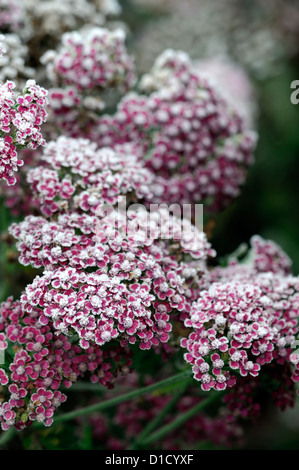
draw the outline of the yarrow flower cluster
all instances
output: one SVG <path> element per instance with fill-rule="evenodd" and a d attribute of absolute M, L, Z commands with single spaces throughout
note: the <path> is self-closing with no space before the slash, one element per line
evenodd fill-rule
<path fill-rule="evenodd" d="M 139 166 L 145 177 L 148 193 L 144 198 L 145 204 L 156 203 L 205 203 L 206 208 L 212 211 L 219 211 L 238 195 L 247 175 L 247 170 L 253 159 L 252 154 L 255 144 L 255 133 L 247 130 L 240 116 L 221 96 L 209 81 L 199 75 L 187 55 L 181 52 L 167 51 L 158 58 L 151 72 L 141 79 L 139 89 L 143 94 L 132 92 L 126 95 L 119 104 L 115 115 L 98 116 L 98 112 L 105 108 L 105 96 L 101 97 L 93 95 L 93 86 L 100 88 L 106 93 L 112 86 L 122 85 L 133 77 L 132 64 L 126 52 L 123 51 L 121 71 L 117 65 L 118 47 L 124 51 L 123 34 L 118 31 L 112 33 L 104 29 L 90 29 L 90 36 L 84 37 L 88 54 L 95 58 L 92 46 L 93 31 L 104 52 L 108 48 L 107 41 L 114 52 L 109 59 L 109 54 L 101 52 L 104 60 L 110 60 L 112 69 L 98 69 L 98 76 L 94 72 L 93 67 L 89 70 L 83 66 L 85 49 L 81 35 L 78 39 L 79 43 L 71 54 L 66 47 L 62 56 L 77 64 L 74 70 L 71 65 L 65 69 L 66 75 L 61 76 L 65 88 L 53 88 L 49 90 L 50 116 L 47 123 L 46 134 L 51 139 L 56 138 L 61 128 L 68 136 L 88 138 L 100 147 L 117 149 L 125 144 L 130 144 L 131 148 L 130 152 L 135 155 Z M 77 80 L 82 71 L 89 76 L 91 81 L 85 83 L 84 90 Z M 48 66 L 53 69 L 54 63 L 64 61 L 59 53 L 51 57 L 55 61 Z M 104 63 L 101 59 L 96 66 L 101 68 Z M 123 74 L 123 65 L 127 70 L 127 79 Z"/>
<path fill-rule="evenodd" d="M 270 272 L 280 274 L 283 276 L 291 274 L 292 263 L 288 255 L 282 250 L 280 246 L 271 240 L 264 240 L 261 236 L 255 235 L 251 238 L 249 249 L 243 245 L 239 251 L 244 254 L 245 249 L 247 253 L 240 263 L 234 254 L 229 258 L 227 267 L 215 267 L 211 272 L 211 282 L 224 282 L 232 280 L 247 280 L 254 281 L 256 274 Z"/>
<path fill-rule="evenodd" d="M 31 185 L 33 192 L 41 207 L 42 212 L 47 216 L 51 215 L 55 212 L 68 209 L 73 210 L 82 210 L 91 214 L 95 214 L 99 208 L 106 204 L 116 204 L 120 196 L 133 194 L 140 199 L 151 199 L 151 185 L 153 178 L 151 174 L 137 159 L 134 153 L 134 147 L 130 145 L 119 146 L 114 149 L 106 148 L 98 149 L 95 143 L 83 138 L 74 139 L 61 136 L 55 141 L 49 142 L 40 159 L 45 162 L 45 165 L 36 167 L 28 172 L 27 181 Z"/>
<path fill-rule="evenodd" d="M 104 385 L 112 387 L 115 376 L 122 370 L 129 370 L 131 361 L 129 352 L 122 348 L 121 355 L 115 346 L 112 351 L 89 347 L 84 350 L 70 342 L 65 336 L 57 337 L 50 323 L 43 325 L 40 321 L 37 309 L 32 309 L 30 314 L 25 313 L 19 301 L 13 301 L 11 298 L 1 304 L 0 331 L 1 344 L 5 346 L 5 357 L 11 359 L 0 368 L 1 399 L 0 410 L 0 422 L 2 430 L 6 430 L 13 426 L 19 431 L 36 421 L 42 423 L 46 426 L 50 426 L 53 421 L 53 415 L 58 407 L 66 400 L 66 395 L 58 389 L 63 385 L 68 388 L 81 377 L 88 375 L 94 383 L 99 382 Z"/>
<path fill-rule="evenodd" d="M 48 89 L 49 109 L 49 116 L 46 130 L 49 141 L 57 138 L 57 129 L 59 128 L 63 130 L 63 135 L 74 137 L 84 136 L 85 132 L 94 124 L 90 117 L 91 112 L 102 110 L 105 106 L 104 100 L 98 97 L 87 96 L 86 98 L 83 98 L 80 92 L 73 86 L 67 86 L 62 88 L 57 87 Z M 90 111 L 86 116 L 86 110 Z"/>
<path fill-rule="evenodd" d="M 112 31 L 105 28 L 95 27 L 86 27 L 79 31 L 64 33 L 61 39 L 61 48 L 57 51 L 51 50 L 46 52 L 41 59 L 42 63 L 47 64 L 46 70 L 48 78 L 53 87 L 49 88 L 50 117 L 49 121 L 51 125 L 48 130 L 51 138 L 56 138 L 59 124 L 63 129 L 66 135 L 88 137 L 91 128 L 98 125 L 98 115 L 106 106 L 106 100 L 111 106 L 111 90 L 117 94 L 126 92 L 132 88 L 135 82 L 135 75 L 133 58 L 128 54 L 125 44 L 125 33 L 123 29 L 118 28 Z"/>
<path fill-rule="evenodd" d="M 47 94 L 46 90 L 37 85 L 34 80 L 28 80 L 22 93 L 15 97 L 14 90 L 15 84 L 9 80 L 0 86 L 0 113 L 1 118 L 0 125 L 0 178 L 3 178 L 10 185 L 15 184 L 16 180 L 14 174 L 23 163 L 18 157 L 17 150 L 27 148 L 35 149 L 39 145 L 45 145 L 45 141 L 41 133 L 41 125 L 46 120 L 47 114 L 46 110 L 47 102 Z"/>
<path fill-rule="evenodd" d="M 280 246 L 274 242 L 270 240 L 265 240 L 261 237 L 256 235 L 251 238 L 252 250 L 250 255 L 254 268 L 258 272 L 269 272 L 285 274 L 290 274 L 292 262 L 286 253 L 282 250 Z"/>
<path fill-rule="evenodd" d="M 205 390 L 224 390 L 235 385 L 238 376 L 246 377 L 251 376 L 256 377 L 260 372 L 262 367 L 275 361 L 281 364 L 291 364 L 290 357 L 293 351 L 292 346 L 298 333 L 299 279 L 291 276 L 269 273 L 261 273 L 252 280 L 234 281 L 217 283 L 213 283 L 208 290 L 201 292 L 198 299 L 193 305 L 190 319 L 185 319 L 185 326 L 192 328 L 189 337 L 182 339 L 181 346 L 188 349 L 184 359 L 191 364 L 195 379 L 201 381 L 201 387 Z M 296 367 L 291 378 L 298 382 L 298 371 Z"/>
<path fill-rule="evenodd" d="M 33 304 L 43 308 L 40 313 L 40 320 L 42 324 L 47 324 L 50 318 L 54 323 L 54 328 L 68 336 L 72 331 L 77 333 L 80 339 L 80 346 L 85 349 L 95 343 L 101 346 L 118 337 L 122 338 L 121 345 L 126 345 L 128 340 L 131 344 L 139 340 L 141 349 L 149 349 L 152 344 L 157 345 L 160 341 L 167 342 L 171 328 L 168 315 L 170 308 L 163 302 L 154 305 L 156 313 L 152 315 L 150 307 L 154 304 L 155 297 L 150 292 L 150 284 L 134 282 L 129 288 L 119 277 L 112 278 L 100 271 L 87 275 L 74 269 L 70 270 L 59 269 L 53 272 L 45 272 L 42 279 L 36 278 L 33 284 L 26 289 L 26 294 L 21 298 L 26 310 L 30 311 Z M 131 264 L 124 257 L 123 266 Z M 167 286 L 167 290 L 171 293 L 171 289 Z"/>
<path fill-rule="evenodd" d="M 157 179 L 156 201 L 191 203 L 203 202 L 210 209 L 218 211 L 239 194 L 240 186 L 244 183 L 248 166 L 253 162 L 252 154 L 256 140 L 254 132 L 246 130 L 243 122 L 237 111 L 231 108 L 210 84 L 208 80 L 200 76 L 194 69 L 191 61 L 187 54 L 171 50 L 167 50 L 157 59 L 151 72 L 141 79 L 140 88 L 144 94 L 130 93 L 122 99 L 114 116 L 104 116 L 100 121 L 94 136 L 101 146 L 114 146 L 121 143 L 131 141 L 140 143 L 139 155 L 147 167 L 153 171 Z"/>
<path fill-rule="evenodd" d="M 74 86 L 81 91 L 86 89 L 94 91 L 98 90 L 102 90 L 108 87 L 119 87 L 125 90 L 129 89 L 134 84 L 135 78 L 133 63 L 127 52 L 124 44 L 125 38 L 125 32 L 120 29 L 113 31 L 103 28 L 90 28 L 64 34 L 61 39 L 62 44 L 60 52 L 50 51 L 45 54 L 42 59 L 43 63 L 48 63 L 47 68 L 48 76 L 54 83 Z"/>
<path fill-rule="evenodd" d="M 145 208 L 140 212 L 113 211 L 104 217 L 107 204 L 113 210 L 119 196 L 133 193 L 140 198 L 146 186 L 139 183 L 147 172 L 144 168 L 138 173 L 138 166 L 134 159 L 129 159 L 123 150 L 96 149 L 95 145 L 86 140 L 61 137 L 58 141 L 49 143 L 43 157 L 52 168 L 42 167 L 29 171 L 28 178 L 34 194 L 39 198 L 46 217 L 28 216 L 25 221 L 10 227 L 11 234 L 16 238 L 21 264 L 47 268 L 42 277 L 38 277 L 27 287 L 22 299 L 23 308 L 30 314 L 33 307 L 38 308 L 41 323 L 46 325 L 50 320 L 59 332 L 67 335 L 74 333 L 78 334 L 81 348 L 86 348 L 93 344 L 102 345 L 119 337 L 121 346 L 138 341 L 142 350 L 168 341 L 171 328 L 170 314 L 184 318 L 190 309 L 190 302 L 206 276 L 205 260 L 214 253 L 204 234 L 195 228 L 189 221 L 170 216 L 165 208 L 150 215 Z M 64 177 L 61 182 L 58 175 L 63 169 Z M 193 260 L 189 266 L 188 256 Z"/>

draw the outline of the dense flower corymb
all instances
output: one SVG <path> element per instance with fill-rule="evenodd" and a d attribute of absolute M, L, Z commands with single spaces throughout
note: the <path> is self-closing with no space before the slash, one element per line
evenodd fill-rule
<path fill-rule="evenodd" d="M 51 125 L 49 131 L 54 138 L 60 135 L 61 125 L 67 135 L 75 137 L 82 136 L 88 137 L 90 127 L 97 126 L 98 115 L 106 106 L 106 98 L 110 106 L 113 93 L 117 97 L 119 92 L 124 93 L 131 89 L 135 82 L 134 62 L 127 52 L 125 45 L 125 33 L 121 28 L 113 31 L 103 28 L 90 27 L 81 30 L 63 34 L 61 48 L 57 51 L 49 51 L 42 57 L 42 61 L 47 64 L 47 74 L 54 87 L 49 89 L 50 116 L 49 121 Z"/>
<path fill-rule="evenodd" d="M 73 139 L 61 137 L 58 141 L 49 143 L 42 157 L 48 165 L 30 170 L 28 179 L 46 217 L 29 215 L 24 221 L 10 227 L 11 234 L 16 238 L 21 264 L 47 268 L 43 275 L 36 278 L 22 297 L 23 307 L 30 313 L 32 308 L 38 307 L 41 320 L 45 325 L 50 320 L 58 332 L 66 334 L 77 332 L 82 348 L 92 344 L 103 345 L 117 338 L 122 345 L 138 342 L 143 350 L 167 341 L 172 328 L 170 316 L 183 319 L 190 310 L 190 302 L 195 299 L 196 293 L 206 281 L 207 272 L 206 259 L 214 253 L 203 232 L 193 226 L 189 220 L 173 216 L 165 207 L 150 213 L 146 209 L 134 211 L 130 203 L 148 194 L 151 173 L 129 152 L 131 145 L 125 145 L 114 149 L 104 148 L 97 150 L 96 145 L 85 139 Z M 120 195 L 129 197 L 124 208 L 119 210 L 118 203 Z M 105 215 L 106 206 L 113 211 Z"/>
<path fill-rule="evenodd" d="M 160 239 L 163 232 L 159 226 L 159 220 L 154 220 L 151 227 L 152 239 L 147 234 L 147 230 L 143 231 L 142 217 L 136 219 L 132 215 L 132 221 L 138 220 L 139 232 L 130 232 L 130 224 L 126 224 L 127 234 L 122 219 L 118 220 L 114 230 L 110 225 L 102 227 L 97 218 L 78 214 L 76 220 L 73 216 L 67 214 L 59 216 L 58 223 L 46 221 L 40 217 L 29 217 L 27 221 L 13 227 L 11 232 L 19 238 L 18 247 L 22 253 L 20 260 L 23 264 L 30 264 L 37 267 L 45 265 L 50 269 L 28 286 L 22 300 L 25 310 L 31 312 L 32 307 L 39 307 L 40 321 L 45 325 L 51 320 L 58 331 L 67 334 L 74 331 L 79 335 L 81 347 L 85 348 L 94 343 L 101 345 L 118 337 L 122 344 L 139 342 L 142 349 L 147 349 L 169 340 L 169 334 L 172 328 L 170 315 L 185 317 L 190 309 L 190 303 L 205 277 L 205 261 L 208 255 L 214 255 L 204 236 L 195 231 L 191 239 L 185 224 L 183 236 L 177 243 L 180 248 L 179 261 L 169 250 L 169 241 Z M 198 266 L 184 261 L 184 254 L 198 260 Z M 179 231 L 179 227 L 182 222 L 173 220 L 174 228 Z M 161 223 L 165 231 L 165 224 Z"/>
<path fill-rule="evenodd" d="M 125 195 L 129 198 L 151 199 L 153 178 L 151 172 L 138 161 L 133 151 L 133 146 L 129 145 L 118 146 L 114 150 L 108 148 L 98 149 L 95 143 L 83 138 L 73 139 L 62 136 L 55 141 L 49 142 L 41 158 L 47 164 L 35 168 L 29 171 L 27 179 L 32 188 L 35 197 L 41 206 L 43 214 L 49 216 L 58 211 L 73 210 L 81 210 L 88 213 L 95 214 L 103 204 L 116 204 L 119 196 Z"/>
<path fill-rule="evenodd" d="M 40 313 L 40 320 L 42 324 L 47 324 L 50 318 L 54 323 L 54 328 L 68 336 L 72 330 L 79 334 L 81 348 L 87 349 L 93 342 L 101 346 L 120 336 L 132 343 L 139 339 L 141 349 L 147 349 L 152 345 L 158 345 L 159 341 L 166 342 L 169 338 L 168 334 L 171 330 L 168 313 L 170 309 L 162 304 L 156 306 L 156 313 L 152 316 L 150 308 L 156 298 L 150 292 L 150 286 L 145 283 L 134 283 L 129 287 L 117 277 L 112 278 L 98 272 L 89 275 L 71 270 L 60 270 L 52 272 L 46 272 L 42 279 L 36 278 L 33 284 L 27 288 L 22 300 L 27 311 L 31 310 L 31 305 L 35 304 L 44 308 Z"/>
<path fill-rule="evenodd" d="M 251 236 L 249 250 L 247 246 L 243 245 L 237 250 L 244 255 L 244 251 L 246 250 L 245 258 L 243 257 L 242 262 L 238 262 L 238 257 L 235 253 L 229 258 L 227 267 L 216 267 L 211 272 L 211 282 L 227 282 L 231 280 L 234 280 L 254 282 L 257 274 L 262 273 L 270 272 L 279 274 L 283 276 L 290 274 L 292 263 L 289 257 L 278 244 L 271 240 L 266 240 L 258 235 Z"/>
<path fill-rule="evenodd" d="M 50 321 L 46 326 L 41 322 L 36 309 L 31 309 L 30 315 L 24 312 L 19 301 L 14 301 L 10 298 L 1 304 L 0 315 L 0 348 L 5 350 L 5 364 L 0 366 L 0 423 L 2 430 L 6 430 L 13 426 L 19 431 L 36 421 L 48 426 L 52 425 L 54 412 L 66 399 L 66 395 L 59 390 L 62 385 L 68 388 L 81 377 L 89 375 L 91 381 L 111 388 L 116 376 L 124 370 L 129 370 L 131 359 L 128 351 L 115 345 L 110 349 L 104 349 L 96 346 L 82 349 L 64 336 L 57 337 Z"/>
<path fill-rule="evenodd" d="M 184 338 L 180 344 L 189 351 L 185 354 L 186 361 L 192 364 L 195 379 L 200 380 L 203 390 L 222 390 L 234 386 L 238 376 L 257 376 L 262 366 L 275 362 L 279 364 L 290 364 L 290 356 L 293 352 L 292 347 L 298 332 L 298 316 L 299 282 L 298 278 L 268 273 L 257 275 L 254 281 L 250 280 L 224 282 L 212 284 L 209 290 L 201 292 L 198 300 L 194 303 L 190 318 L 185 320 L 185 325 L 193 329 L 188 338 Z M 298 381 L 298 372 L 296 368 L 292 376 L 294 381 Z"/>
<path fill-rule="evenodd" d="M 45 145 L 45 141 L 41 133 L 41 125 L 46 120 L 47 114 L 46 110 L 47 102 L 47 91 L 36 84 L 34 80 L 27 80 L 23 93 L 15 97 L 14 90 L 15 84 L 9 80 L 0 86 L 0 178 L 2 178 L 10 185 L 15 184 L 16 180 L 14 174 L 23 163 L 18 157 L 17 150 L 27 148 L 35 149 L 38 145 Z"/>
<path fill-rule="evenodd" d="M 124 43 L 125 39 L 125 35 L 124 31 L 120 29 L 113 31 L 102 28 L 93 28 L 77 32 L 65 33 L 62 37 L 62 46 L 60 52 L 50 51 L 43 57 L 43 61 L 49 64 L 47 68 L 49 77 L 55 83 L 74 86 L 79 90 L 102 90 L 108 87 L 119 87 L 126 90 L 132 86 L 135 80 L 134 69 L 132 59 L 127 53 Z"/>
<path fill-rule="evenodd" d="M 190 203 L 205 202 L 208 209 L 219 210 L 239 194 L 240 186 L 244 183 L 248 166 L 252 163 L 256 138 L 254 133 L 246 129 L 242 120 L 237 111 L 231 108 L 206 79 L 200 76 L 194 68 L 187 54 L 170 50 L 158 57 L 151 72 L 142 78 L 140 84 L 141 93 L 130 93 L 122 99 L 114 116 L 103 116 L 94 132 L 94 138 L 103 146 L 114 146 L 120 143 L 131 141 L 139 145 L 139 156 L 154 173 L 161 189 L 155 194 L 155 201 Z"/>

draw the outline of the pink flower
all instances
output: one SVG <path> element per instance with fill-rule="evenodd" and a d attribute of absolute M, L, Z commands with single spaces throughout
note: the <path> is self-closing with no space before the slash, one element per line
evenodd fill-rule
<path fill-rule="evenodd" d="M 252 155 L 256 139 L 255 133 L 246 129 L 241 117 L 236 110 L 231 108 L 214 87 L 196 71 L 187 54 L 177 51 L 167 50 L 158 57 L 151 71 L 142 78 L 139 86 L 140 92 L 130 93 L 122 99 L 114 116 L 104 115 L 91 135 L 102 146 L 114 147 L 125 142 L 137 143 L 136 152 L 139 157 L 155 175 L 153 189 L 155 202 L 178 203 L 205 203 L 205 207 L 217 212 L 239 195 L 240 189 L 246 178 L 246 170 L 253 161 Z"/>
<path fill-rule="evenodd" d="M 47 105 L 47 91 L 35 84 L 35 80 L 28 80 L 22 93 L 15 98 L 13 90 L 16 84 L 8 81 L 0 86 L 0 100 L 1 118 L 0 129 L 1 133 L 0 142 L 0 179 L 4 179 L 8 185 L 12 185 L 16 183 L 15 171 L 16 173 L 19 167 L 23 165 L 23 161 L 17 157 L 17 149 L 31 148 L 35 149 L 39 145 L 45 145 L 45 141 L 41 133 L 40 127 L 47 117 L 46 107 Z"/>
<path fill-rule="evenodd" d="M 298 323 L 295 317 L 299 287 L 298 279 L 290 276 L 286 277 L 281 274 L 268 273 L 256 275 L 252 278 L 245 278 L 224 282 L 212 283 L 209 289 L 200 293 L 199 298 L 193 305 L 190 318 L 185 320 L 185 326 L 193 329 L 188 338 L 181 339 L 181 347 L 188 349 L 184 356 L 186 361 L 191 364 L 195 379 L 200 381 L 203 389 L 213 388 L 221 390 L 235 385 L 235 374 L 244 377 L 256 377 L 262 372 L 262 368 L 267 364 L 290 364 L 292 360 L 290 345 L 298 333 Z M 297 362 L 292 377 L 295 382 L 297 375 Z"/>

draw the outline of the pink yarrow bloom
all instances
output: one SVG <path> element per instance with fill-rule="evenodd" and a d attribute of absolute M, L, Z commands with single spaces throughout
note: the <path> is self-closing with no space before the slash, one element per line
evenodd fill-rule
<path fill-rule="evenodd" d="M 185 326 L 193 329 L 188 337 L 181 340 L 182 347 L 187 349 L 185 360 L 192 365 L 194 378 L 200 382 L 203 390 L 224 390 L 228 387 L 234 386 L 239 377 L 257 377 L 265 365 L 273 363 L 289 365 L 293 362 L 294 368 L 290 375 L 293 381 L 298 381 L 298 369 L 299 365 L 292 360 L 292 346 L 298 333 L 298 305 L 299 279 L 291 276 L 286 277 L 279 274 L 266 273 L 257 275 L 254 279 L 232 280 L 228 282 L 212 283 L 209 289 L 201 292 L 198 299 L 193 305 L 190 318 L 185 319 Z"/>
<path fill-rule="evenodd" d="M 23 160 L 18 157 L 17 151 L 21 149 L 30 148 L 34 149 L 40 145 L 45 146 L 45 141 L 41 133 L 41 124 L 46 121 L 47 114 L 46 110 L 47 102 L 47 91 L 36 84 L 34 80 L 28 80 L 22 93 L 16 96 L 14 92 L 15 84 L 9 80 L 0 86 L 0 179 L 4 179 L 8 185 L 12 185 L 16 183 L 16 179 L 15 174 L 23 164 Z"/>

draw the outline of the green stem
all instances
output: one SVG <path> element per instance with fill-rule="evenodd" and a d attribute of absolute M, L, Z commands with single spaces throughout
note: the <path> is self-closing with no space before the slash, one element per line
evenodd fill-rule
<path fill-rule="evenodd" d="M 80 381 L 75 383 L 70 387 L 72 388 L 62 387 L 61 390 L 63 393 L 78 392 L 92 392 L 96 393 L 100 391 L 96 388 L 95 384 L 94 384 L 90 382 L 80 382 Z"/>
<path fill-rule="evenodd" d="M 56 417 L 54 424 L 63 422 L 85 415 L 95 412 L 101 411 L 110 407 L 112 407 L 136 397 L 140 396 L 146 393 L 149 393 L 165 386 L 186 380 L 186 378 L 189 378 L 192 372 L 188 371 L 181 372 L 176 375 L 160 381 L 154 384 L 141 388 L 132 391 L 123 395 L 114 397 L 108 400 L 83 408 L 72 411 L 61 415 Z M 36 429 L 42 427 L 41 423 L 36 423 L 33 425 Z"/>
<path fill-rule="evenodd" d="M 186 389 L 189 381 L 185 380 L 187 381 L 182 385 L 174 396 L 167 403 L 160 413 L 156 415 L 154 419 L 149 422 L 145 427 L 131 447 L 130 450 L 135 450 L 143 446 L 143 442 L 146 436 L 148 436 L 154 429 L 158 427 L 165 417 L 174 406 L 177 402 Z"/>
<path fill-rule="evenodd" d="M 185 423 L 185 422 L 196 414 L 203 410 L 215 401 L 219 399 L 222 394 L 221 392 L 208 392 L 209 396 L 204 400 L 185 412 L 178 415 L 172 422 L 168 423 L 159 429 L 155 432 L 151 434 L 143 440 L 143 445 L 148 445 L 162 438 L 173 431 L 180 426 Z"/>

